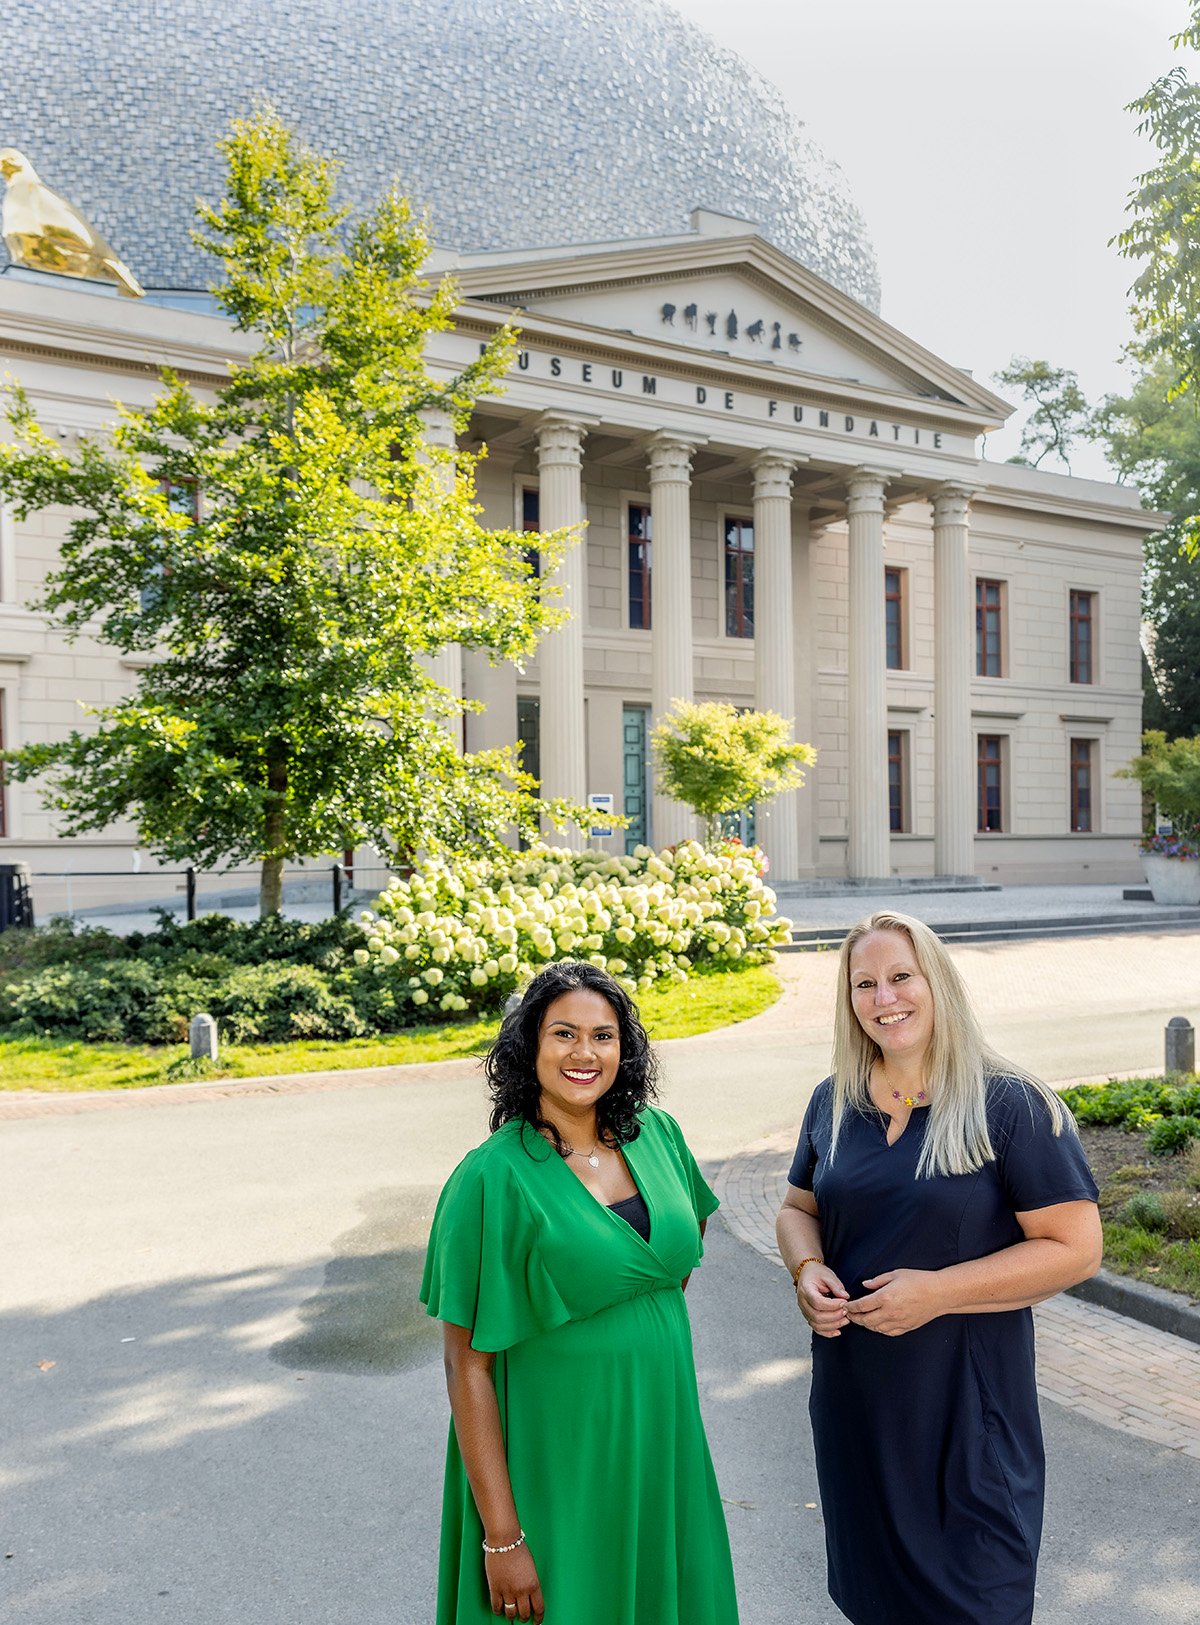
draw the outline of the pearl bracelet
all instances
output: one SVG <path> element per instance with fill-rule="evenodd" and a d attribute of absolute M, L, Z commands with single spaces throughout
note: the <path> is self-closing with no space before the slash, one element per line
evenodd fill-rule
<path fill-rule="evenodd" d="M 522 1529 L 517 1540 L 508 1545 L 491 1546 L 484 1538 L 482 1545 L 484 1552 L 490 1555 L 504 1554 L 516 1549 L 525 1543 L 526 1537 L 524 1530 Z"/>

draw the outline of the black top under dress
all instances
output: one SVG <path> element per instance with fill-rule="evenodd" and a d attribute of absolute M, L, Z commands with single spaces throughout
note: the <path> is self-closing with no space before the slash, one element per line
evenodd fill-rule
<path fill-rule="evenodd" d="M 1030 1625 L 1042 1519 L 1044 1460 L 1035 1382 L 1032 1314 L 1026 1310 L 942 1316 L 906 1334 L 892 1338 L 851 1323 L 835 1338 L 814 1337 L 810 1409 L 826 1533 L 830 1596 L 853 1625 Z M 1047 1107 L 1038 1094 L 1016 1078 L 997 1077 L 988 1081 L 987 1117 L 995 1159 L 971 1175 L 914 1178 L 930 1108 L 915 1108 L 901 1137 L 887 1146 L 888 1117 L 876 1111 L 846 1111 L 833 1164 L 827 1159 L 832 1125 L 832 1082 L 822 1082 L 809 1105 L 789 1176 L 791 1185 L 813 1191 L 819 1210 L 824 1255 L 853 1299 L 865 1295 L 864 1280 L 898 1268 L 934 1270 L 985 1256 L 1024 1239 L 1014 1214 L 1075 1200 L 1096 1200 L 1097 1190 L 1077 1135 L 1068 1127 L 1055 1136 Z"/>
<path fill-rule="evenodd" d="M 622 1218 L 648 1243 L 650 1239 L 651 1222 L 646 1202 L 640 1191 L 632 1196 L 607 1205 L 609 1209 Z"/>

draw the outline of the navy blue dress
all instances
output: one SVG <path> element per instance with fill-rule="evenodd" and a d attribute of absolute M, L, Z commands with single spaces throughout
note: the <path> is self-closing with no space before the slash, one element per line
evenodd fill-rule
<path fill-rule="evenodd" d="M 899 1337 L 889 1337 L 850 1323 L 836 1339 L 814 1337 L 810 1409 L 826 1533 L 830 1596 L 853 1625 L 1030 1625 L 1043 1508 L 1044 1458 L 1035 1382 L 1032 1314 L 1027 1310 L 943 1316 Z M 888 1118 L 876 1111 L 846 1112 L 834 1163 L 827 1161 L 832 1121 L 832 1082 L 820 1084 L 806 1114 L 788 1180 L 815 1193 L 825 1256 L 853 1299 L 865 1295 L 864 1280 L 897 1268 L 934 1270 L 987 1255 L 1024 1239 L 1014 1214 L 1098 1195 L 1079 1140 L 1069 1127 L 1055 1137 L 1044 1101 L 1019 1079 L 995 1078 L 988 1082 L 987 1118 L 996 1159 L 971 1175 L 914 1178 L 928 1120 L 928 1108 L 915 1108 L 899 1141 L 887 1146 Z"/>

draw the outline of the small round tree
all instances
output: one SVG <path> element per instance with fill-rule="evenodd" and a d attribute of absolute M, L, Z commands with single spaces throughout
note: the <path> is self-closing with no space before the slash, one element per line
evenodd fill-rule
<path fill-rule="evenodd" d="M 1150 730 L 1143 735 L 1143 752 L 1116 773 L 1118 777 L 1136 779 L 1141 785 L 1143 792 L 1173 824 L 1174 832 L 1168 837 L 1152 832 L 1142 841 L 1142 850 L 1167 856 L 1194 857 L 1200 849 L 1200 737 L 1179 738 L 1169 742 L 1162 731 Z"/>
<path fill-rule="evenodd" d="M 811 745 L 790 740 L 791 722 L 771 711 L 741 710 L 727 702 L 688 703 L 677 699 L 650 736 L 662 792 L 692 808 L 705 822 L 705 845 L 717 845 L 722 817 L 759 804 L 804 784 L 804 768 L 815 763 L 817 753 Z"/>

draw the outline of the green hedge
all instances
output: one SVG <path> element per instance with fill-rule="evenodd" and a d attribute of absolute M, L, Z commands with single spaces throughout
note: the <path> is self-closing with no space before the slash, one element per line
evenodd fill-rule
<path fill-rule="evenodd" d="M 1134 1080 L 1096 1085 L 1078 1085 L 1061 1091 L 1080 1125 L 1121 1127 L 1127 1131 L 1146 1133 L 1146 1147 L 1155 1156 L 1166 1156 L 1182 1150 L 1200 1137 L 1200 1077 L 1181 1074 L 1162 1078 Z"/>
<path fill-rule="evenodd" d="M 164 913 L 156 930 L 123 936 L 61 921 L 35 931 L 10 931 L 0 936 L 0 1033 L 11 1036 L 164 1044 L 185 1040 L 190 1017 L 202 1009 L 217 1018 L 224 1040 L 236 1042 L 355 1038 L 501 1008 L 508 994 L 551 958 L 584 957 L 609 967 L 635 995 L 659 980 L 685 981 L 695 973 L 765 963 L 790 926 L 774 914 L 774 895 L 763 885 L 761 853 L 732 844 L 715 854 L 688 843 L 674 853 L 643 850 L 631 858 L 543 850 L 514 855 L 504 863 L 448 865 L 432 858 L 389 888 L 357 922 L 345 916 L 311 925 L 276 917 L 246 924 L 211 914 L 187 925 Z"/>

